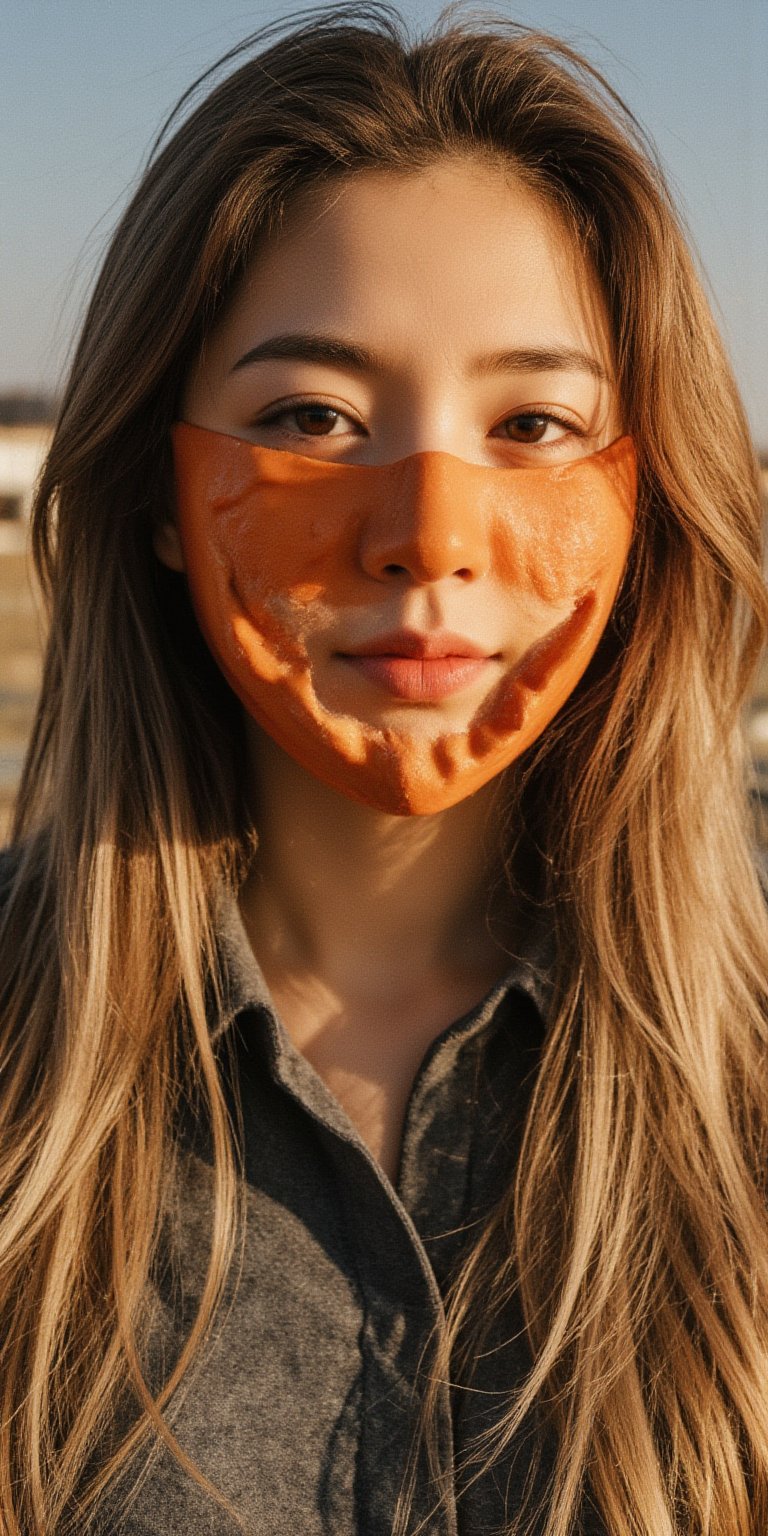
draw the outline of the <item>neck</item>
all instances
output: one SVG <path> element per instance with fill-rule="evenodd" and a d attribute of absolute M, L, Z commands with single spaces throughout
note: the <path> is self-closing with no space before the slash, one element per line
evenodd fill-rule
<path fill-rule="evenodd" d="M 249 749 L 258 850 L 239 900 L 246 927 L 267 978 L 303 972 L 319 977 L 337 993 L 361 999 L 394 990 L 405 997 L 419 991 L 431 976 L 456 977 L 490 984 L 506 969 L 504 949 L 492 936 L 488 922 L 505 908 L 499 785 L 492 784 L 444 812 L 428 817 L 394 817 L 346 799 L 311 776 L 249 721 Z"/>

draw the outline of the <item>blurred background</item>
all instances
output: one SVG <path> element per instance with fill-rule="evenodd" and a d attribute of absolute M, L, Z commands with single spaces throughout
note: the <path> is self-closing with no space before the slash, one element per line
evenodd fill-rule
<path fill-rule="evenodd" d="M 189 84 L 237 42 L 272 19 L 297 13 L 298 6 L 282 4 L 229 5 L 223 0 L 141 0 L 25 0 L 4 10 L 0 56 L 0 115 L 4 127 L 0 163 L 0 783 L 0 841 L 4 840 L 37 696 L 44 623 L 32 582 L 27 551 L 28 518 L 34 483 L 49 441 L 56 400 L 85 303 L 108 238 L 138 178 L 148 147 L 167 112 Z M 768 0 L 624 0 L 571 0 L 513 5 L 501 0 L 482 8 L 459 0 L 459 16 L 488 11 L 564 36 L 601 68 L 655 141 L 697 255 L 746 404 L 768 491 Z M 750 710 L 749 727 L 756 770 L 755 802 L 768 797 L 768 666 L 763 666 Z M 438 15 L 440 0 L 399 0 L 398 8 L 415 35 Z"/>

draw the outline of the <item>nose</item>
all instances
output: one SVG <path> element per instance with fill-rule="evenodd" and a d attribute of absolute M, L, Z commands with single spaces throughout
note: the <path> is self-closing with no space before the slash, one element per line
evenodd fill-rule
<path fill-rule="evenodd" d="M 382 482 L 374 504 L 369 504 L 360 529 L 359 558 L 365 573 L 380 581 L 407 575 L 416 582 L 429 583 L 451 576 L 470 582 L 487 573 L 489 565 L 488 533 L 476 486 L 471 483 L 472 477 L 462 473 L 464 466 L 455 457 L 436 452 L 419 452 L 382 469 Z"/>

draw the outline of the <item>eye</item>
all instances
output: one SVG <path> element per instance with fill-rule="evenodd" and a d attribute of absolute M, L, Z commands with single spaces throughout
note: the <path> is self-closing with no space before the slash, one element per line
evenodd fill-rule
<path fill-rule="evenodd" d="M 290 436 L 326 437 L 332 435 L 332 428 L 339 422 L 351 419 L 335 408 L 315 400 L 299 400 L 282 405 L 259 420 L 254 424 L 260 427 L 273 425 L 279 434 Z M 296 424 L 298 431 L 279 425 L 283 420 L 292 418 Z"/>
<path fill-rule="evenodd" d="M 545 441 L 555 442 L 568 433 L 582 434 L 572 421 L 551 412 L 525 411 L 505 419 L 501 424 L 508 440 L 521 444 L 536 445 Z"/>

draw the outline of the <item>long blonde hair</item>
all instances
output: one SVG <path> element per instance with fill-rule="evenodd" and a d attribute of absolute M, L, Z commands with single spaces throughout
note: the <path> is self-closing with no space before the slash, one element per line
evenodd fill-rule
<path fill-rule="evenodd" d="M 186 372 L 263 235 L 302 187 L 376 167 L 411 170 L 453 151 L 506 158 L 562 212 L 594 264 L 612 317 L 625 419 L 640 451 L 637 537 L 610 631 L 582 684 L 511 783 L 510 869 L 534 849 L 537 890 L 558 940 L 557 990 L 515 1180 L 455 1279 L 433 1379 L 468 1371 L 489 1319 L 518 1291 L 535 1363 L 528 1382 L 500 1409 L 496 1428 L 472 1448 L 467 1477 L 486 1468 L 537 1403 L 546 1404 L 560 1441 L 545 1536 L 569 1536 L 586 1483 L 613 1536 L 731 1536 L 768 1530 L 767 918 L 752 853 L 741 714 L 766 627 L 757 467 L 737 393 L 662 175 L 636 123 L 600 75 L 565 44 L 486 13 L 458 20 L 452 8 L 415 42 L 395 8 L 375 1 L 304 11 L 263 29 L 223 61 L 230 71 L 198 101 L 188 92 L 165 128 L 107 253 L 77 347 L 33 515 L 34 556 L 51 615 L 43 685 L 3 877 L 0 1037 L 0 1528 L 9 1536 L 71 1533 L 129 1455 L 162 1438 L 212 1497 L 230 1507 L 176 1444 L 163 1411 L 214 1323 L 239 1231 L 240 1169 L 205 1010 L 219 983 L 213 914 L 220 889 L 241 879 L 253 840 L 238 777 L 240 719 L 195 627 L 183 584 L 153 558 L 152 527 L 170 505 L 169 429 Z M 175 1169 L 174 1117 L 184 1096 L 204 1105 L 211 1121 L 217 1210 L 202 1306 L 172 1376 L 155 1400 L 141 1374 L 146 1295 Z M 139 1410 L 134 1428 L 101 1459 L 96 1455 L 124 1398 Z M 406 1480 L 397 1528 L 410 1530 Z M 420 1433 L 431 1443 L 431 1387 Z"/>

